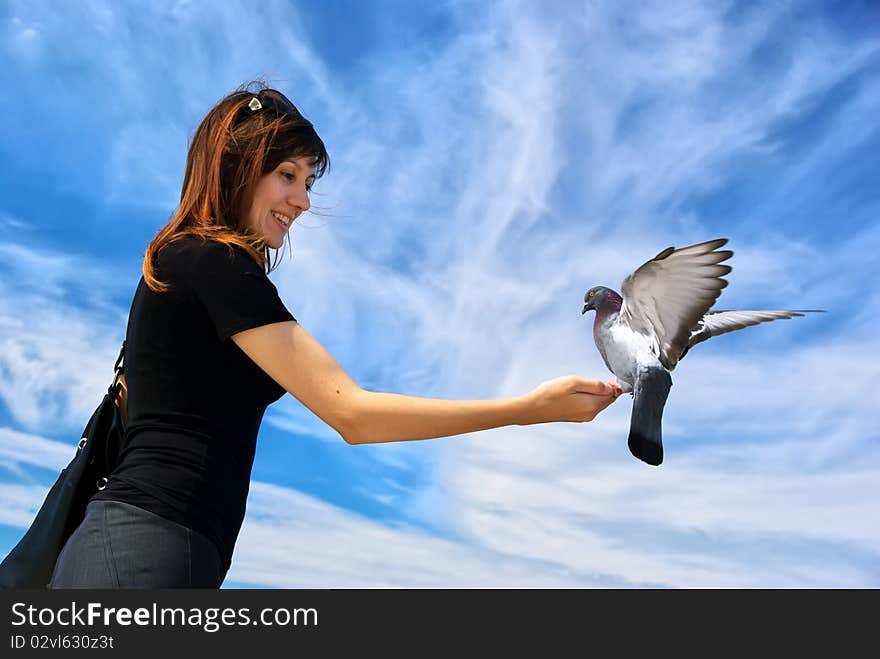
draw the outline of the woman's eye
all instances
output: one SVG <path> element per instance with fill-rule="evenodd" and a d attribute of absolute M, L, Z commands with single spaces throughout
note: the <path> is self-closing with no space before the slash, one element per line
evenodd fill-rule
<path fill-rule="evenodd" d="M 296 174 L 289 172 L 280 172 L 283 177 L 289 182 L 293 183 L 296 179 Z M 306 181 L 305 187 L 307 191 L 311 191 L 314 181 Z"/>

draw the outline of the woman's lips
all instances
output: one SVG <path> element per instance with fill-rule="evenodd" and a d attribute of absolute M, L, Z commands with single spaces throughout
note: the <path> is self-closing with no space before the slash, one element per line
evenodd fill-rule
<path fill-rule="evenodd" d="M 292 219 L 285 215 L 278 213 L 274 211 L 270 211 L 270 215 L 272 215 L 275 220 L 286 230 L 289 228 L 290 224 L 287 224 L 279 219 L 279 216 L 285 217 L 292 224 Z"/>

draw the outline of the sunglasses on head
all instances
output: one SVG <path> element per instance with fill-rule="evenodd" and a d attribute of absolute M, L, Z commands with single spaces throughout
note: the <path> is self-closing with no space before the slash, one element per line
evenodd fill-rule
<path fill-rule="evenodd" d="M 272 90 L 262 90 L 255 95 L 251 99 L 245 106 L 254 114 L 268 108 L 280 115 L 286 115 L 300 122 L 304 122 L 310 126 L 313 124 L 306 120 L 292 102 L 279 92 Z"/>

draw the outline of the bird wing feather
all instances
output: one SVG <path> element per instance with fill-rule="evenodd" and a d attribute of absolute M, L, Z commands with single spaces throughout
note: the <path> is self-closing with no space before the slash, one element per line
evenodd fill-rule
<path fill-rule="evenodd" d="M 821 312 L 824 310 L 720 310 L 707 313 L 696 326 L 692 328 L 687 348 L 689 348 L 712 337 L 763 323 L 777 320 L 803 316 L 807 313 Z"/>
<path fill-rule="evenodd" d="M 717 239 L 677 249 L 669 247 L 641 266 L 624 280 L 622 285 L 623 303 L 620 316 L 632 329 L 648 336 L 656 346 L 661 363 L 669 370 L 674 369 L 680 357 L 688 346 L 692 328 L 702 320 L 728 283 L 723 276 L 731 272 L 732 267 L 720 264 L 734 255 L 731 250 L 718 250 L 727 243 L 727 239 Z"/>

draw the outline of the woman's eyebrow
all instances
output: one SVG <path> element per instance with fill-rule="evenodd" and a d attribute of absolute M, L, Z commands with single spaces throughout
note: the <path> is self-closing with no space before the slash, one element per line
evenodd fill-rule
<path fill-rule="evenodd" d="M 296 159 L 292 158 L 289 158 L 284 161 L 285 162 L 292 164 L 297 170 L 301 170 L 303 169 L 303 165 Z M 314 177 L 314 170 L 311 171 L 313 172 L 309 175 Z"/>

